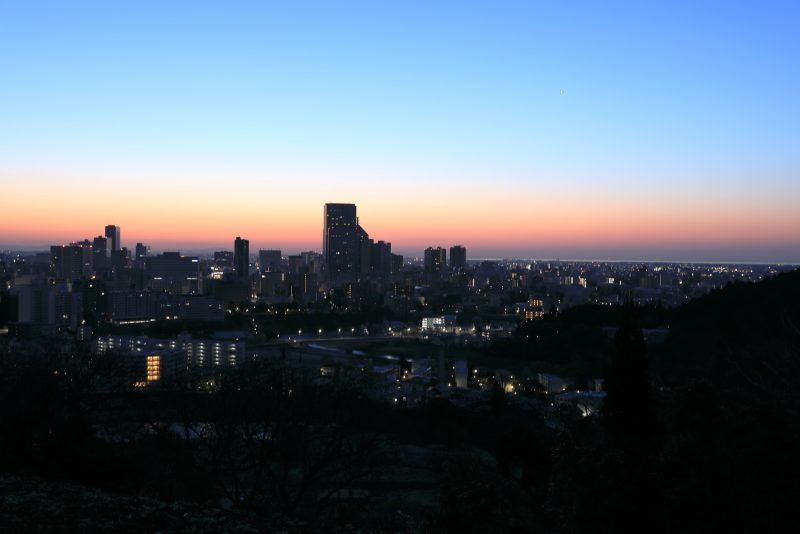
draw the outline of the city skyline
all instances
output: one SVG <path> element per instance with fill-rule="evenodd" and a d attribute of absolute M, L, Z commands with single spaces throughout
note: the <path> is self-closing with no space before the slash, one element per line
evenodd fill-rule
<path fill-rule="evenodd" d="M 0 37 L 0 66 L 3 70 L 0 173 L 3 195 L 2 248 L 37 247 L 97 235 L 99 222 L 116 221 L 128 246 L 141 241 L 159 250 L 220 248 L 237 235 L 246 235 L 255 249 L 319 250 L 319 207 L 327 202 L 355 202 L 370 230 L 402 253 L 421 254 L 426 247 L 466 243 L 474 257 L 546 257 L 641 260 L 800 262 L 800 163 L 797 159 L 800 82 L 792 51 L 800 48 L 800 8 L 789 2 L 742 2 L 721 6 L 676 2 L 646 9 L 636 3 L 583 6 L 508 2 L 502 6 L 456 3 L 386 6 L 362 4 L 283 6 L 249 2 L 227 9 L 184 3 L 108 6 L 93 2 L 75 5 L 10 3 L 0 6 L 0 16 L 11 22 Z"/>
<path fill-rule="evenodd" d="M 710 251 L 707 247 L 695 250 L 690 249 L 672 256 L 664 255 L 665 249 L 643 247 L 627 256 L 610 257 L 606 247 L 583 248 L 591 253 L 585 256 L 565 254 L 560 254 L 564 250 L 554 247 L 538 249 L 538 253 L 527 253 L 525 249 L 519 249 L 520 253 L 499 253 L 492 255 L 496 250 L 481 248 L 475 249 L 468 245 L 469 254 L 468 259 L 472 261 L 490 259 L 520 259 L 568 261 L 697 263 L 760 264 L 799 264 L 797 259 L 778 259 L 766 257 L 753 257 L 743 258 L 738 248 L 726 249 L 720 246 Z M 140 245 L 152 253 L 177 252 L 184 254 L 198 254 L 209 257 L 216 251 L 228 251 L 234 254 L 237 242 L 242 238 L 248 249 L 250 240 L 237 236 L 226 241 L 215 243 L 208 242 L 202 243 L 177 240 L 166 244 L 156 241 L 156 246 L 152 246 L 153 241 L 130 238 L 130 242 L 121 240 L 121 246 L 128 251 L 129 255 L 134 255 Z M 254 242 L 254 246 L 248 254 L 250 258 L 258 257 L 261 252 L 277 249 L 285 254 L 297 254 L 308 251 L 325 254 L 324 238 L 321 242 L 308 243 L 304 246 L 293 243 L 283 243 L 276 240 Z M 428 241 L 418 249 L 393 249 L 404 257 L 422 260 L 430 247 L 442 247 L 446 249 L 454 247 L 463 248 L 464 244 L 445 237 L 438 242 Z M 63 246 L 79 242 L 84 238 L 73 236 L 58 242 L 51 240 L 44 244 L 8 244 L 0 243 L 0 251 L 44 251 L 54 245 Z M 115 227 L 118 233 L 121 228 L 117 225 L 109 225 L 105 228 Z M 795 249 L 790 249 L 788 255 L 793 254 Z M 111 249 L 111 240 L 109 239 L 109 252 Z M 87 235 L 92 235 L 90 229 Z M 593 250 L 596 254 L 590 255 Z"/>

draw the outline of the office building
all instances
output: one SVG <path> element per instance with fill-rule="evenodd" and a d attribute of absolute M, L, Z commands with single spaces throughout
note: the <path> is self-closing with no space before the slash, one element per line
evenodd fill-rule
<path fill-rule="evenodd" d="M 125 268 L 128 266 L 128 249 L 124 247 L 117 250 L 112 250 L 111 255 L 111 266 L 114 271 L 117 275 Z"/>
<path fill-rule="evenodd" d="M 391 274 L 397 274 L 402 271 L 403 263 L 403 256 L 398 254 L 392 253 L 391 256 Z"/>
<path fill-rule="evenodd" d="M 352 204 L 339 204 L 329 203 L 324 205 L 323 256 L 327 276 L 331 279 L 336 279 L 343 276 L 357 274 L 361 268 L 360 244 L 358 240 L 358 222 L 356 214 L 356 206 Z"/>
<path fill-rule="evenodd" d="M 284 302 L 288 300 L 290 290 L 289 285 L 289 279 L 287 275 L 280 271 L 268 271 L 261 274 L 260 281 L 260 294 L 263 300 L 270 303 L 279 302 Z"/>
<path fill-rule="evenodd" d="M 110 318 L 114 324 L 122 324 L 148 322 L 173 316 L 168 294 L 164 291 L 134 290 L 124 289 L 109 292 L 109 306 Z"/>
<path fill-rule="evenodd" d="M 74 243 L 64 246 L 50 246 L 52 273 L 58 278 L 70 281 L 80 280 L 83 276 L 89 277 L 93 272 L 93 245 L 87 241 L 85 244 Z"/>
<path fill-rule="evenodd" d="M 119 226 L 111 225 L 107 225 L 105 228 L 105 236 L 110 242 L 110 251 L 119 250 L 121 247 L 121 231 Z"/>
<path fill-rule="evenodd" d="M 163 254 L 149 257 L 147 264 L 149 287 L 154 290 L 163 290 L 175 295 L 197 293 L 202 292 L 202 279 L 200 275 L 199 258 L 182 256 L 179 252 L 164 252 Z"/>
<path fill-rule="evenodd" d="M 211 296 L 201 295 L 182 295 L 172 299 L 174 307 L 173 310 L 177 310 L 179 317 L 183 320 L 191 321 L 220 322 L 224 320 L 225 314 L 225 309 L 224 304 Z"/>
<path fill-rule="evenodd" d="M 74 329 L 78 325 L 83 313 L 81 293 L 72 293 L 67 283 L 48 284 L 41 281 L 28 285 L 21 285 L 17 287 L 18 308 L 18 322 L 25 324 L 69 327 Z"/>
<path fill-rule="evenodd" d="M 142 261 L 149 255 L 149 247 L 145 246 L 140 242 L 136 244 L 135 251 L 135 259 L 138 263 Z"/>
<path fill-rule="evenodd" d="M 280 271 L 282 262 L 281 250 L 259 250 L 259 268 L 261 272 L 269 272 Z"/>
<path fill-rule="evenodd" d="M 446 264 L 446 249 L 439 247 L 434 248 L 429 246 L 424 252 L 424 267 L 425 273 L 431 274 L 432 273 L 437 273 L 441 272 Z"/>
<path fill-rule="evenodd" d="M 234 243 L 234 256 L 233 263 L 236 280 L 244 281 L 249 279 L 249 241 L 237 236 Z"/>
<path fill-rule="evenodd" d="M 107 238 L 102 236 L 98 236 L 94 238 L 92 247 L 93 249 L 93 264 L 95 272 L 99 272 L 102 271 L 108 267 L 109 263 L 110 244 Z"/>
<path fill-rule="evenodd" d="M 370 270 L 373 275 L 382 276 L 389 276 L 392 272 L 392 262 L 391 243 L 387 243 L 383 241 L 377 241 L 371 245 Z"/>
<path fill-rule="evenodd" d="M 466 266 L 466 248 L 460 245 L 455 245 L 450 248 L 450 265 L 451 269 L 464 269 Z"/>
<path fill-rule="evenodd" d="M 233 252 L 229 251 L 216 251 L 213 255 L 213 263 L 218 267 L 224 268 L 227 267 L 233 267 L 234 261 L 234 256 Z"/>

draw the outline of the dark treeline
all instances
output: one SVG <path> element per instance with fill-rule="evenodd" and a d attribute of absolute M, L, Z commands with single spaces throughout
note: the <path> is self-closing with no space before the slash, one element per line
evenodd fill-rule
<path fill-rule="evenodd" d="M 41 346 L 23 353 L 13 341 L 3 345 L 0 372 L 0 480 L 45 480 L 97 489 L 111 495 L 153 499 L 177 506 L 195 506 L 216 517 L 227 516 L 236 529 L 300 531 L 601 532 L 769 532 L 794 531 L 794 504 L 800 494 L 800 428 L 798 387 L 800 380 L 800 272 L 795 271 L 755 284 L 734 284 L 674 310 L 628 304 L 614 309 L 580 308 L 524 326 L 512 343 L 493 349 L 531 358 L 556 358 L 566 346 L 569 359 L 584 359 L 606 379 L 607 397 L 601 413 L 587 417 L 565 410 L 520 407 L 495 386 L 477 407 L 463 408 L 438 398 L 421 407 L 400 409 L 372 399 L 367 393 L 377 385 L 364 377 L 321 382 L 316 373 L 274 362 L 251 362 L 197 384 L 186 378 L 165 389 L 130 393 L 114 381 L 120 370 L 114 356 L 94 357 L 83 346 Z M 53 525 L 87 525 L 64 511 L 53 510 Z M 181 517 L 157 516 L 170 529 L 182 529 Z M 127 525 L 107 518 L 90 528 L 119 528 Z M 647 340 L 650 328 L 667 332 L 660 338 Z M 5 516 L 12 526 L 25 526 L 23 519 Z"/>

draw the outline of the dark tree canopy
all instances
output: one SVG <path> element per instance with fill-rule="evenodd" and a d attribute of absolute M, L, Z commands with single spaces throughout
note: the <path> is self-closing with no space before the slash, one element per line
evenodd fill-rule
<path fill-rule="evenodd" d="M 652 426 L 653 417 L 652 400 L 652 391 L 649 375 L 649 360 L 647 348 L 641 326 L 640 310 L 632 300 L 624 303 L 620 325 L 614 337 L 609 360 L 605 368 L 605 379 L 604 388 L 607 393 L 603 407 L 603 417 L 610 429 L 634 433 L 646 433 Z"/>

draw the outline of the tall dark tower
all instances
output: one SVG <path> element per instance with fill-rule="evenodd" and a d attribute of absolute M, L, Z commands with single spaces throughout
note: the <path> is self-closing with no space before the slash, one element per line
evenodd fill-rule
<path fill-rule="evenodd" d="M 115 251 L 120 250 L 121 244 L 121 231 L 119 226 L 113 225 L 107 225 L 105 228 L 105 237 L 110 241 L 111 247 L 111 251 Z"/>
<path fill-rule="evenodd" d="M 323 255 L 326 271 L 329 278 L 335 279 L 345 274 L 357 274 L 360 270 L 361 249 L 359 240 L 358 223 L 356 213 L 356 206 L 352 204 L 328 204 L 324 205 Z"/>
<path fill-rule="evenodd" d="M 441 247 L 428 247 L 424 252 L 424 269 L 425 273 L 437 273 L 441 272 L 446 264 L 446 249 Z"/>
<path fill-rule="evenodd" d="M 243 281 L 247 280 L 249 277 L 249 240 L 241 238 L 237 236 L 234 243 L 234 267 L 236 279 Z"/>
<path fill-rule="evenodd" d="M 104 269 L 108 266 L 109 254 L 109 247 L 108 238 L 101 236 L 96 236 L 93 241 L 93 263 L 95 271 L 100 271 Z"/>
<path fill-rule="evenodd" d="M 466 267 L 466 248 L 460 245 L 455 245 L 450 248 L 450 267 L 454 269 L 462 269 Z"/>

